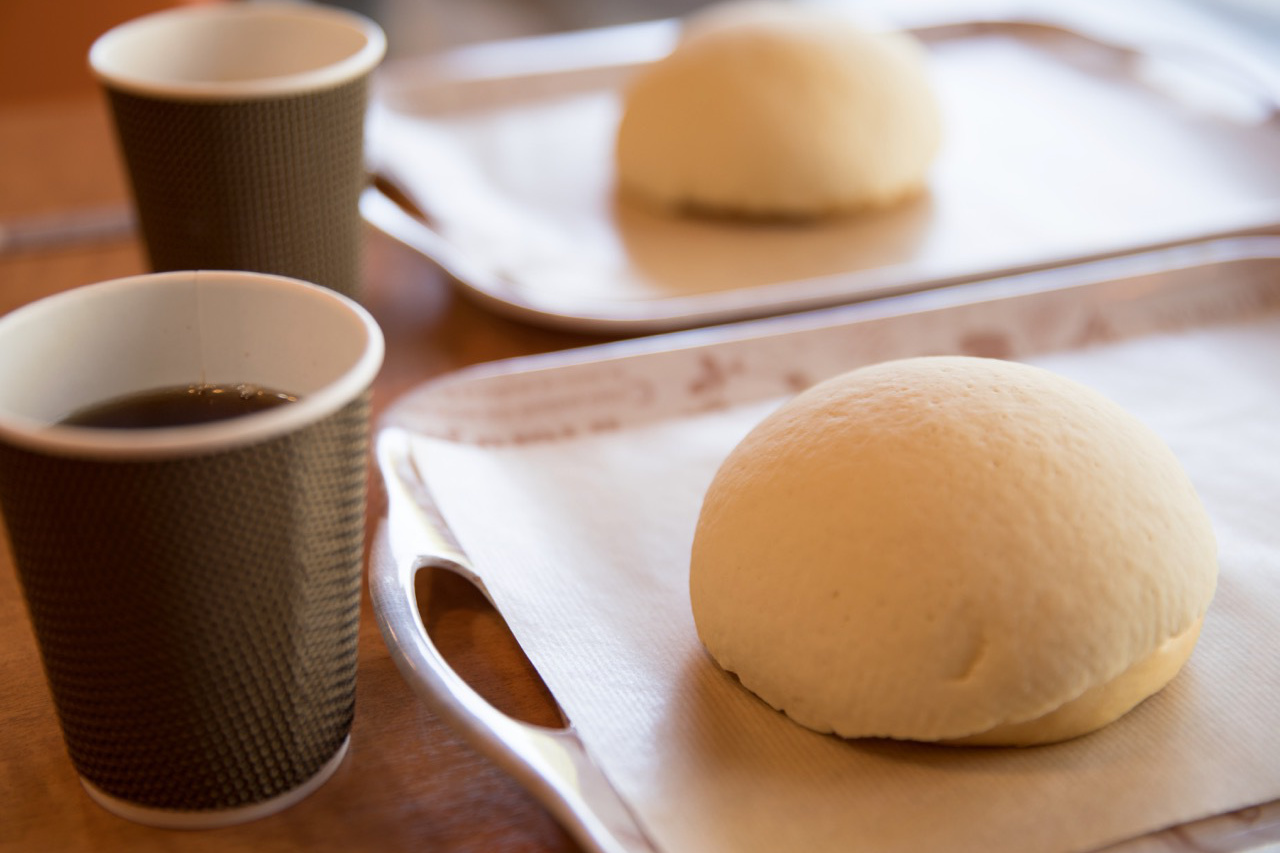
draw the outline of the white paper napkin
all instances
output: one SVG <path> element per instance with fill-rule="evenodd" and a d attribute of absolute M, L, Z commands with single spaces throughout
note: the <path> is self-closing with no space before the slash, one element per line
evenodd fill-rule
<path fill-rule="evenodd" d="M 608 775 L 664 851 L 985 851 L 989 853 L 1086 850 L 1190 820 L 1280 798 L 1280 403 L 1280 317 L 1247 324 L 1155 338 L 1038 359 L 1038 363 L 1097 387 L 1146 420 L 1170 443 L 1193 477 L 1220 536 L 1221 579 L 1198 646 L 1188 665 L 1168 688 L 1113 725 L 1071 743 L 1028 749 L 964 749 L 880 741 L 846 741 L 802 729 L 755 698 L 711 662 L 697 640 L 687 592 L 688 553 L 703 491 L 723 456 L 778 400 L 541 443 L 488 448 L 424 439 L 426 470 L 443 513 L 535 665 Z"/>

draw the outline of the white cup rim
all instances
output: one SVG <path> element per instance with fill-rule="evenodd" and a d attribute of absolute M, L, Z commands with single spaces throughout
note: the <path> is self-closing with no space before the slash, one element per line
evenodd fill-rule
<path fill-rule="evenodd" d="M 210 453 L 257 443 L 294 432 L 338 411 L 370 387 L 382 366 L 386 343 L 377 322 L 362 306 L 337 292 L 307 282 L 278 275 L 233 271 L 183 271 L 145 274 L 85 285 L 37 300 L 0 317 L 0 337 L 25 325 L 51 322 L 51 316 L 84 299 L 104 299 L 136 289 L 175 287 L 217 287 L 228 282 L 272 290 L 287 290 L 298 297 L 344 315 L 364 336 L 358 356 L 341 374 L 288 405 L 277 406 L 247 415 L 201 424 L 171 428 L 105 429 L 66 425 L 9 410 L 0 405 L 0 441 L 47 455 L 95 459 L 150 460 Z"/>
<path fill-rule="evenodd" d="M 385 33 L 375 22 L 353 11 L 294 2 L 266 2 L 202 5 L 169 9 L 147 14 L 121 24 L 98 37 L 89 50 L 89 66 L 101 83 L 113 89 L 150 97 L 195 101 L 243 100 L 301 94 L 329 89 L 355 80 L 372 71 L 384 58 L 387 46 Z M 145 42 L 172 45 L 180 29 L 208 28 L 210 24 L 248 23 L 268 19 L 346 30 L 364 37 L 362 45 L 355 51 L 299 72 L 232 80 L 177 79 L 139 69 L 135 60 Z"/>

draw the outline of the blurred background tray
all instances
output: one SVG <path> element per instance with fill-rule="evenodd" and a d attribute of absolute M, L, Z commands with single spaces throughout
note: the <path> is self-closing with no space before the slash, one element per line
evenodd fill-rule
<path fill-rule="evenodd" d="M 370 165 L 383 180 L 361 205 L 369 222 L 440 264 L 469 292 L 495 309 L 535 323 L 583 331 L 651 332 L 812 308 L 1212 237 L 1274 230 L 1280 223 L 1280 138 L 1275 92 L 1222 56 L 1163 38 L 1160 47 L 1119 44 L 1114 33 L 1023 21 L 945 22 L 913 27 L 930 52 L 945 121 L 945 141 L 927 196 L 892 210 L 805 225 L 751 224 L 664 217 L 614 199 L 612 149 L 623 84 L 635 70 L 671 49 L 679 24 L 666 20 L 462 47 L 426 59 L 390 62 L 379 77 L 370 122 Z"/>

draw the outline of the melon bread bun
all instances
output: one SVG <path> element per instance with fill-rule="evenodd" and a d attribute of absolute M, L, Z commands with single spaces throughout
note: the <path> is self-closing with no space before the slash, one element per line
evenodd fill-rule
<path fill-rule="evenodd" d="M 1215 589 L 1218 551 L 1209 518 L 1177 458 L 1154 432 L 1103 394 L 1039 367 L 979 357 L 923 357 L 868 366 L 814 385 L 765 418 L 726 458 L 705 495 L 691 554 L 690 592 L 698 635 L 714 659 L 758 696 L 806 727 L 840 735 L 988 745 L 1029 745 L 1059 741 L 1091 732 L 1118 718 L 1170 681 L 1190 655 Z"/>
<path fill-rule="evenodd" d="M 940 142 L 940 118 L 922 47 L 908 33 L 872 28 L 827 5 L 752 1 L 711 7 L 686 21 L 681 40 L 669 55 L 638 72 L 624 91 L 615 148 L 616 179 L 623 194 L 662 209 L 761 218 L 812 218 L 892 205 L 921 192 Z"/>

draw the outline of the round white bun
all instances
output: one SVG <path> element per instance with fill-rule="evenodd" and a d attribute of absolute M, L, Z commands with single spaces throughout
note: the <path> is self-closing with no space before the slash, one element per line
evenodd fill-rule
<path fill-rule="evenodd" d="M 616 139 L 615 157 L 618 183 L 623 193 L 662 208 L 751 217 L 809 218 L 895 204 L 922 191 L 940 142 L 940 118 L 923 50 L 907 33 L 871 29 L 845 14 L 819 5 L 757 2 L 714 7 L 689 20 L 680 43 L 669 55 L 638 72 L 623 93 L 623 111 Z"/>
<path fill-rule="evenodd" d="M 1217 547 L 1209 518 L 1173 451 L 1135 417 L 1096 391 L 1041 368 L 993 359 L 928 357 L 888 362 L 856 370 L 811 387 L 766 418 L 728 455 L 705 496 L 692 551 L 690 590 L 698 634 L 711 655 L 759 697 L 807 727 L 840 735 L 993 745 L 1028 745 L 1058 741 L 1091 732 L 1120 717 L 1171 680 L 1191 653 L 1217 582 Z"/>

